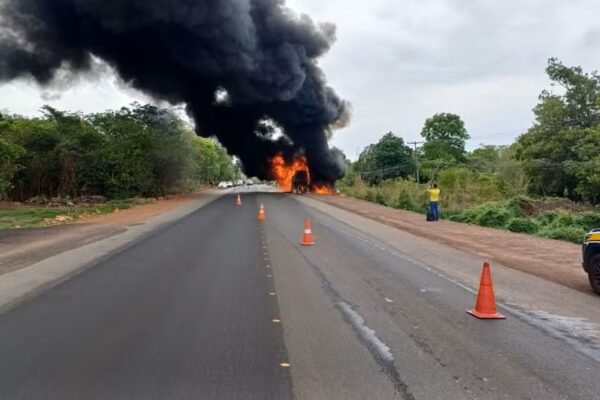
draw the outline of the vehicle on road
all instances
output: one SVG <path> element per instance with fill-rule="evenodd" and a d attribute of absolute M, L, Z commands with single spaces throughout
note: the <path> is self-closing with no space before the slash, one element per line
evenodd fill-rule
<path fill-rule="evenodd" d="M 226 184 L 228 188 L 230 188 L 234 186 L 232 181 L 226 181 Z"/>
<path fill-rule="evenodd" d="M 239 179 L 235 181 L 235 186 L 243 186 L 245 184 L 243 180 L 241 179 Z"/>
<path fill-rule="evenodd" d="M 309 176 L 307 171 L 297 171 L 294 175 L 292 179 L 292 192 L 300 194 L 307 193 L 309 189 L 310 182 L 309 180 Z"/>
<path fill-rule="evenodd" d="M 221 183 L 220 181 L 217 187 L 220 189 L 223 189 L 228 188 L 227 182 L 222 181 Z"/>
<path fill-rule="evenodd" d="M 249 186 L 254 185 L 254 181 L 252 179 L 248 179 L 246 182 L 246 186 L 247 185 Z"/>
<path fill-rule="evenodd" d="M 600 228 L 591 231 L 585 235 L 582 251 L 583 253 L 583 267 L 589 278 L 592 289 L 600 296 Z"/>

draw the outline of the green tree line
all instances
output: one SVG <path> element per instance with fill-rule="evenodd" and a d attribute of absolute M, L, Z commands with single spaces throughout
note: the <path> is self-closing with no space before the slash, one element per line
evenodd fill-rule
<path fill-rule="evenodd" d="M 85 115 L 60 111 L 48 106 L 43 107 L 43 117 L 31 118 L 16 115 L 0 114 L 0 199 L 23 201 L 35 196 L 56 197 L 76 197 L 84 195 L 100 195 L 115 199 L 134 197 L 150 197 L 191 190 L 202 184 L 213 184 L 221 180 L 232 180 L 238 171 L 231 158 L 215 140 L 197 137 L 176 114 L 170 110 L 148 105 L 134 104 L 119 110 Z"/>
<path fill-rule="evenodd" d="M 488 194 L 493 198 L 480 200 L 496 200 L 520 194 L 527 194 L 540 197 L 547 196 L 564 197 L 576 202 L 583 202 L 595 205 L 600 204 L 600 76 L 596 73 L 586 73 L 579 67 L 568 67 L 552 57 L 547 64 L 546 72 L 555 91 L 545 90 L 540 94 L 538 103 L 534 108 L 535 121 L 530 129 L 517 138 L 513 144 L 506 146 L 485 145 L 468 153 L 464 146 L 470 137 L 460 116 L 448 113 L 439 113 L 426 120 L 421 133 L 423 145 L 416 149 L 409 147 L 402 138 L 390 132 L 383 136 L 379 142 L 366 147 L 354 163 L 348 161 L 348 174 L 340 186 L 351 187 L 358 178 L 368 185 L 377 185 L 387 180 L 419 180 L 423 182 L 441 179 L 450 186 L 445 189 L 460 191 L 479 183 L 483 188 L 475 192 Z"/>

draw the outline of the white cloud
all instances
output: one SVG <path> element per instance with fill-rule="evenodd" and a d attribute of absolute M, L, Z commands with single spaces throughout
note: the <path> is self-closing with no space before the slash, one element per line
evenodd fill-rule
<path fill-rule="evenodd" d="M 104 64 L 96 65 L 95 70 L 83 77 L 69 77 L 75 80 L 68 82 L 68 77 L 61 79 L 49 88 L 43 88 L 30 80 L 22 79 L 0 86 L 0 110 L 4 109 L 14 113 L 25 115 L 37 115 L 43 105 L 48 104 L 55 108 L 62 110 L 89 112 L 98 112 L 110 109 L 118 109 L 135 101 L 143 103 L 152 101 L 147 96 L 133 89 L 127 87 L 115 77 L 113 70 Z"/>

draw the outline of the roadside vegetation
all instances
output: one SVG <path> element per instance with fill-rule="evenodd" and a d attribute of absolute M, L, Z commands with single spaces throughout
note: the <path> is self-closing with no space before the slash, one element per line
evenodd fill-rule
<path fill-rule="evenodd" d="M 240 172 L 232 159 L 218 143 L 211 139 L 198 137 L 173 111 L 148 105 L 134 104 L 129 108 L 86 115 L 63 112 L 46 106 L 41 117 L 35 119 L 0 112 L 0 202 L 0 228 L 30 227 L 70 222 L 83 216 L 108 213 L 149 201 L 143 199 L 193 191 L 203 185 L 234 179 Z"/>
<path fill-rule="evenodd" d="M 415 149 L 391 132 L 383 136 L 379 142 L 366 147 L 355 162 L 347 161 L 348 174 L 337 186 L 344 194 L 391 207 L 425 213 L 427 205 L 426 190 L 429 183 L 437 182 L 442 191 L 441 201 L 442 217 L 451 220 L 580 243 L 585 232 L 600 225 L 600 75 L 584 73 L 580 67 L 568 67 L 551 58 L 546 71 L 554 85 L 561 88 L 558 93 L 543 91 L 534 109 L 535 119 L 532 127 L 509 146 L 483 145 L 471 152 L 465 151 L 465 143 L 470 137 L 461 118 L 457 115 L 445 113 L 436 114 L 426 121 L 422 130 L 423 144 Z"/>
<path fill-rule="evenodd" d="M 237 168 L 225 150 L 213 140 L 199 137 L 172 111 L 148 105 L 135 104 L 130 108 L 96 114 L 84 115 L 61 112 L 46 105 L 42 118 L 28 118 L 16 115 L 0 114 L 0 200 L 23 201 L 36 197 L 75 199 L 80 196 L 99 195 L 111 199 L 123 199 L 137 197 L 153 197 L 189 191 L 203 184 L 213 184 L 221 180 L 230 180 L 235 177 Z"/>

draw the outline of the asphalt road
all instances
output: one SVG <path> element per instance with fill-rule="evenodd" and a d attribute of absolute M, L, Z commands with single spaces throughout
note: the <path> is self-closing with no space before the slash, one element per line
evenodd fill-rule
<path fill-rule="evenodd" d="M 600 364 L 593 351 L 548 334 L 542 327 L 512 314 L 505 321 L 480 321 L 464 313 L 475 302 L 472 292 L 348 224 L 283 194 L 243 194 L 243 207 L 233 206 L 233 196 L 227 195 L 49 291 L 0 316 L 0 399 L 321 399 L 513 399 L 596 399 L 600 392 Z M 312 217 L 316 246 L 300 247 L 304 217 Z M 258 204 L 265 203 L 267 222 L 256 221 Z"/>

